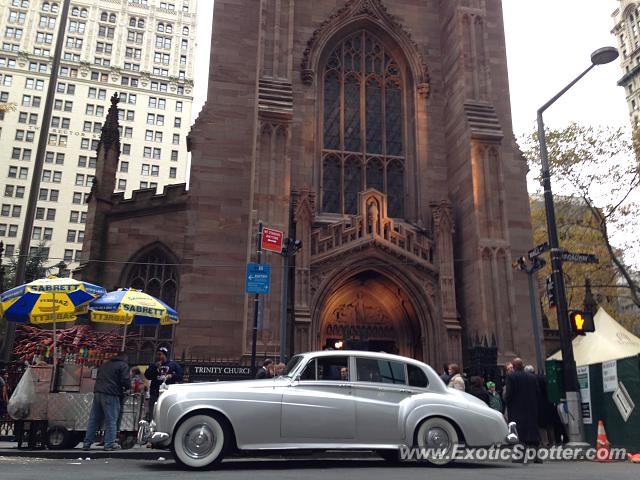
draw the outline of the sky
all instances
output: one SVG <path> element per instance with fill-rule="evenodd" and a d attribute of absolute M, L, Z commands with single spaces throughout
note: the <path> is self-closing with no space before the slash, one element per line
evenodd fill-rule
<path fill-rule="evenodd" d="M 618 0 L 539 0 L 532 2 L 521 0 L 503 0 L 504 15 L 513 121 L 516 137 L 531 132 L 535 127 L 536 110 L 590 65 L 590 53 L 603 46 L 617 46 L 611 31 L 613 24 L 611 14 L 618 6 Z M 593 125 L 624 127 L 629 125 L 627 106 L 623 88 L 617 86 L 617 81 L 622 75 L 619 59 L 610 64 L 595 68 L 545 113 L 545 123 L 552 127 L 561 127 L 572 121 Z M 195 120 L 206 98 L 206 81 L 209 64 L 209 51 L 214 0 L 199 0 L 198 24 L 193 116 Z"/>
<path fill-rule="evenodd" d="M 618 0 L 539 0 L 532 2 L 521 0 L 503 0 L 503 4 L 513 121 L 516 137 L 531 132 L 535 128 L 536 110 L 544 104 L 590 65 L 590 53 L 603 46 L 617 46 L 611 31 L 614 25 L 611 14 L 619 5 Z M 544 115 L 545 124 L 551 127 L 560 128 L 573 121 L 587 125 L 600 126 L 629 127 L 629 119 L 624 89 L 616 83 L 623 76 L 619 59 L 609 64 L 596 67 L 558 100 Z"/>

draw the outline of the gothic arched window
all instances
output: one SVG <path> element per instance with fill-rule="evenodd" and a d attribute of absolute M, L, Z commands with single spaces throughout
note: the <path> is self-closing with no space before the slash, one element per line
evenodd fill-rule
<path fill-rule="evenodd" d="M 378 39 L 367 31 L 363 30 L 349 36 L 331 52 L 324 68 L 322 81 L 323 101 L 322 203 L 323 212 L 344 214 L 356 214 L 358 194 L 366 188 L 375 188 L 389 196 L 389 216 L 402 217 L 404 213 L 405 157 L 403 115 L 403 80 L 399 65 Z"/>
<path fill-rule="evenodd" d="M 163 247 L 158 247 L 146 251 L 134 259 L 131 267 L 125 277 L 125 285 L 131 288 L 141 290 L 161 300 L 171 307 L 176 307 L 177 301 L 179 279 L 175 260 L 171 259 L 169 254 L 165 252 Z M 146 352 L 144 345 L 155 344 L 152 354 L 160 346 L 171 346 L 174 335 L 174 326 L 152 326 L 130 327 L 129 331 L 139 334 L 135 342 L 129 344 L 129 349 L 138 352 Z M 149 359 L 140 357 L 139 361 L 152 361 Z"/>

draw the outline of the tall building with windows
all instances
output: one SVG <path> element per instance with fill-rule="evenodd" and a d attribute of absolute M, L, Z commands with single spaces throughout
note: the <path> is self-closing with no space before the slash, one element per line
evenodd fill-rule
<path fill-rule="evenodd" d="M 624 87 L 632 126 L 636 127 L 640 125 L 640 2 L 631 0 L 619 0 L 620 6 L 613 12 L 614 26 L 612 33 L 616 36 L 620 55 L 621 66 L 623 70 L 623 76 L 618 82 L 618 86 Z"/>
<path fill-rule="evenodd" d="M 52 265 L 64 260 L 70 270 L 77 266 L 83 242 L 87 208 L 86 201 L 93 183 L 96 164 L 96 149 L 111 95 L 119 92 L 121 153 L 115 188 L 127 196 L 134 190 L 148 188 L 161 192 L 164 186 L 185 181 L 187 170 L 186 140 L 191 119 L 197 0 L 72 0 L 64 33 L 65 37 L 40 187 L 30 249 L 44 247 Z M 15 255 L 19 247 L 46 96 L 61 19 L 62 1 L 32 0 L 0 0 L 0 102 L 14 104 L 17 109 L 0 114 L 0 239 L 5 245 L 5 257 Z"/>

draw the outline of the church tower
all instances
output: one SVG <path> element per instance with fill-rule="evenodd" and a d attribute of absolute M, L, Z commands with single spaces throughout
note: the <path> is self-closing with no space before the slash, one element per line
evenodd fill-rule
<path fill-rule="evenodd" d="M 157 346 L 169 346 L 177 357 L 245 359 L 251 354 L 255 301 L 245 293 L 246 265 L 257 260 L 257 231 L 259 222 L 303 243 L 285 271 L 282 256 L 265 252 L 261 262 L 271 265 L 271 292 L 260 297 L 257 355 L 279 355 L 281 321 L 286 317 L 287 355 L 342 344 L 364 349 L 392 352 L 421 359 L 437 367 L 446 362 L 458 362 L 472 367 L 513 357 L 534 358 L 526 277 L 512 273 L 511 260 L 525 254 L 532 242 L 525 162 L 516 145 L 511 124 L 501 0 L 215 0 L 208 99 L 188 137 L 192 160 L 190 190 L 183 185 L 167 186 L 161 195 L 152 190 L 136 190 L 130 198 L 112 193 L 119 151 L 115 97 L 98 154 L 98 180 L 90 200 L 82 277 L 110 287 L 127 286 L 148 291 L 177 308 L 182 322 L 176 327 L 139 328 L 130 349 L 141 362 L 150 360 Z"/>
<path fill-rule="evenodd" d="M 477 339 L 496 346 L 501 360 L 514 354 L 531 356 L 530 322 L 525 281 L 512 273 L 510 261 L 532 246 L 524 163 L 512 133 L 501 0 L 313 0 L 217 0 L 215 4 L 208 100 L 189 136 L 192 154 L 191 201 L 185 240 L 193 254 L 193 272 L 183 276 L 180 300 L 184 322 L 176 339 L 196 355 L 210 351 L 249 353 L 254 304 L 244 292 L 245 263 L 255 260 L 257 225 L 260 221 L 302 241 L 303 248 L 291 264 L 287 309 L 289 344 L 293 351 L 321 348 L 346 338 L 372 349 L 398 352 L 433 363 L 464 360 Z M 258 352 L 273 353 L 278 351 L 283 258 L 273 255 L 263 260 L 272 265 L 271 293 L 262 300 Z M 204 313 L 199 305 L 206 298 L 211 303 Z"/>

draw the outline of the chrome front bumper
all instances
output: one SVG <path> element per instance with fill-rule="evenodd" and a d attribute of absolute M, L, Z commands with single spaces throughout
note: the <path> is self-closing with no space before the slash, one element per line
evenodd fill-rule
<path fill-rule="evenodd" d="M 155 422 L 153 421 L 150 423 L 144 420 L 140 420 L 139 425 L 137 439 L 137 443 L 141 445 L 147 444 L 150 440 L 154 432 L 155 428 Z"/>
<path fill-rule="evenodd" d="M 506 442 L 510 444 L 513 444 L 518 443 L 519 439 L 515 422 L 510 422 L 508 425 L 509 432 L 506 438 Z"/>
<path fill-rule="evenodd" d="M 148 422 L 143 420 L 139 422 L 139 426 L 137 438 L 137 442 L 142 445 L 150 443 L 154 445 L 160 444 L 164 442 L 169 439 L 170 435 L 168 433 L 160 432 L 155 431 L 156 425 L 154 421 Z"/>

